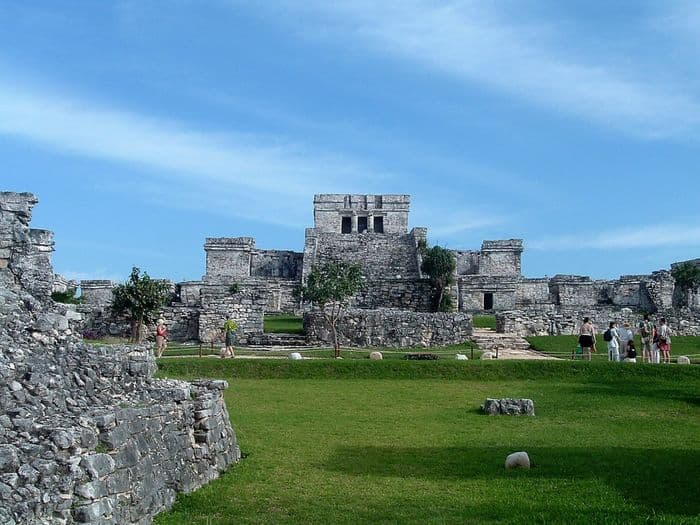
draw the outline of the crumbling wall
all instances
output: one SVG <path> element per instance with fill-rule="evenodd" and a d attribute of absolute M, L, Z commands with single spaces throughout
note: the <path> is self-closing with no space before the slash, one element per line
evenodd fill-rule
<path fill-rule="evenodd" d="M 345 312 L 338 328 L 340 345 L 363 347 L 392 347 L 396 348 L 427 347 L 462 343 L 468 340 L 472 332 L 472 322 L 470 314 L 460 313 L 425 313 L 388 309 L 352 309 Z M 319 341 L 325 344 L 333 344 L 332 334 L 321 312 L 315 310 L 304 314 L 304 328 L 310 339 Z"/>
<path fill-rule="evenodd" d="M 37 201 L 32 194 L 0 193 L 0 251 L 5 262 L 0 267 L 0 524 L 51 524 L 82 523 L 109 524 L 150 523 L 153 515 L 171 506 L 178 491 L 191 491 L 214 478 L 241 455 L 222 396 L 225 381 L 191 383 L 152 379 L 157 366 L 149 348 L 129 346 L 90 346 L 79 341 L 71 328 L 79 315 L 71 306 L 53 304 L 47 296 L 54 276 L 46 255 L 37 256 L 31 243 L 37 240 L 28 227 L 32 207 Z M 46 275 L 48 284 L 26 282 Z M 38 240 L 45 246 L 46 235 Z"/>
<path fill-rule="evenodd" d="M 201 293 L 202 308 L 199 318 L 199 340 L 203 342 L 223 342 L 222 326 L 230 314 L 238 325 L 237 335 L 239 344 L 247 344 L 249 336 L 262 334 L 265 308 L 267 301 L 266 288 L 264 284 L 247 283 L 242 285 L 237 293 L 231 293 L 227 286 L 207 286 L 202 288 Z"/>

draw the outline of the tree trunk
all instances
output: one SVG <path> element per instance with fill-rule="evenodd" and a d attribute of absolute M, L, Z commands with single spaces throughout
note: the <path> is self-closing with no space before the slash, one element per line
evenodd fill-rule
<path fill-rule="evenodd" d="M 143 334 L 143 319 L 137 319 L 131 321 L 131 341 L 135 343 L 141 343 Z"/>
<path fill-rule="evenodd" d="M 439 289 L 436 307 L 434 311 L 439 312 L 441 311 L 441 306 L 444 293 L 444 287 L 440 287 Z"/>

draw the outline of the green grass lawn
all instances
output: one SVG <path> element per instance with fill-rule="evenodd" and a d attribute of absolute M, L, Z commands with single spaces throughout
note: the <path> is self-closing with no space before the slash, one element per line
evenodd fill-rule
<path fill-rule="evenodd" d="M 490 328 L 495 330 L 496 326 L 496 319 L 495 315 L 474 315 L 472 319 L 473 326 L 476 328 Z"/>
<path fill-rule="evenodd" d="M 308 523 L 700 523 L 700 367 L 622 366 L 613 363 L 549 362 L 422 362 L 350 360 L 336 361 L 249 361 L 181 359 L 160 361 L 160 376 L 185 378 L 220 377 L 231 382 L 225 396 L 245 459 L 217 480 L 191 495 L 181 495 L 172 511 L 157 516 L 155 524 Z M 491 417 L 479 414 L 478 407 L 486 397 L 532 397 L 537 417 Z M 508 452 L 528 450 L 535 467 L 529 471 L 504 471 L 503 463 Z"/>
<path fill-rule="evenodd" d="M 303 334 L 303 320 L 300 316 L 284 315 L 264 315 L 264 332 L 269 333 L 278 333 Z"/>
<path fill-rule="evenodd" d="M 533 348 L 541 352 L 555 356 L 565 358 L 571 355 L 572 350 L 576 348 L 578 337 L 574 335 L 563 335 L 559 336 L 535 336 L 526 338 Z M 700 337 L 694 336 L 673 336 L 670 355 L 674 363 L 677 356 L 682 355 L 691 356 L 691 362 L 696 363 L 700 363 Z M 600 360 L 607 360 L 607 343 L 603 341 L 602 334 L 597 335 L 597 352 L 593 355 L 593 359 Z M 638 355 L 638 360 L 641 360 L 641 344 L 639 336 L 635 336 L 635 344 Z"/>

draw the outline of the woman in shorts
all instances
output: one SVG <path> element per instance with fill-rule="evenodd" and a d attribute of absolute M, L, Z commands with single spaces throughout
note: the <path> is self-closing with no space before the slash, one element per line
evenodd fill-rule
<path fill-rule="evenodd" d="M 579 336 L 578 340 L 579 344 L 582 348 L 582 358 L 586 360 L 591 360 L 591 353 L 595 345 L 595 327 L 590 321 L 589 317 L 584 317 L 582 325 L 579 332 Z"/>

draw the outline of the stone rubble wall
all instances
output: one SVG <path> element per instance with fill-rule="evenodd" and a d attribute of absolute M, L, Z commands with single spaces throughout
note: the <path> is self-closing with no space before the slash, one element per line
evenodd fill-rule
<path fill-rule="evenodd" d="M 383 308 L 392 308 L 422 312 L 429 312 L 432 308 L 432 299 L 434 292 L 428 279 L 382 279 L 384 280 L 365 281 L 362 289 L 352 299 L 353 307 L 370 309 Z"/>
<path fill-rule="evenodd" d="M 497 332 L 515 334 L 522 337 L 550 335 L 577 335 L 584 317 L 589 317 L 600 334 L 607 329 L 609 322 L 614 321 L 621 325 L 626 322 L 630 323 L 636 334 L 636 329 L 643 316 L 644 312 L 627 308 L 622 308 L 614 306 L 594 306 L 586 308 L 563 308 L 551 304 L 547 307 L 525 308 L 517 310 L 496 313 Z M 651 321 L 656 323 L 659 318 L 664 317 L 675 335 L 685 335 L 700 336 L 700 313 L 686 309 L 681 310 L 677 309 L 657 312 L 651 315 Z"/>
<path fill-rule="evenodd" d="M 215 342 L 223 342 L 222 326 L 230 314 L 238 325 L 237 340 L 239 344 L 247 344 L 249 336 L 263 334 L 263 321 L 267 298 L 265 285 L 245 285 L 240 287 L 240 292 L 234 294 L 230 292 L 228 286 L 211 286 L 203 287 L 201 291 L 202 309 L 199 316 L 199 340 L 206 343 Z"/>
<path fill-rule="evenodd" d="M 352 309 L 346 311 L 338 327 L 340 345 L 346 346 L 367 347 L 391 347 L 396 348 L 427 347 L 462 343 L 468 340 L 472 332 L 472 320 L 470 314 L 460 313 L 425 313 L 388 309 L 365 310 L 361 309 Z M 333 336 L 321 312 L 315 310 L 304 314 L 304 327 L 310 340 L 315 340 L 324 344 L 333 345 Z"/>
<path fill-rule="evenodd" d="M 74 305 L 55 305 L 47 296 L 54 277 L 47 257 L 35 257 L 28 223 L 36 199 L 32 194 L 0 193 L 0 243 L 5 262 L 0 269 L 0 521 L 3 525 L 91 523 L 96 524 L 149 524 L 153 516 L 171 505 L 177 492 L 193 490 L 214 478 L 241 455 L 223 399 L 224 381 L 187 382 L 152 379 L 157 365 L 150 349 L 143 346 L 94 346 L 83 343 L 73 332 L 81 316 Z M 49 287 L 24 285 L 28 275 L 34 279 L 45 274 Z"/>

